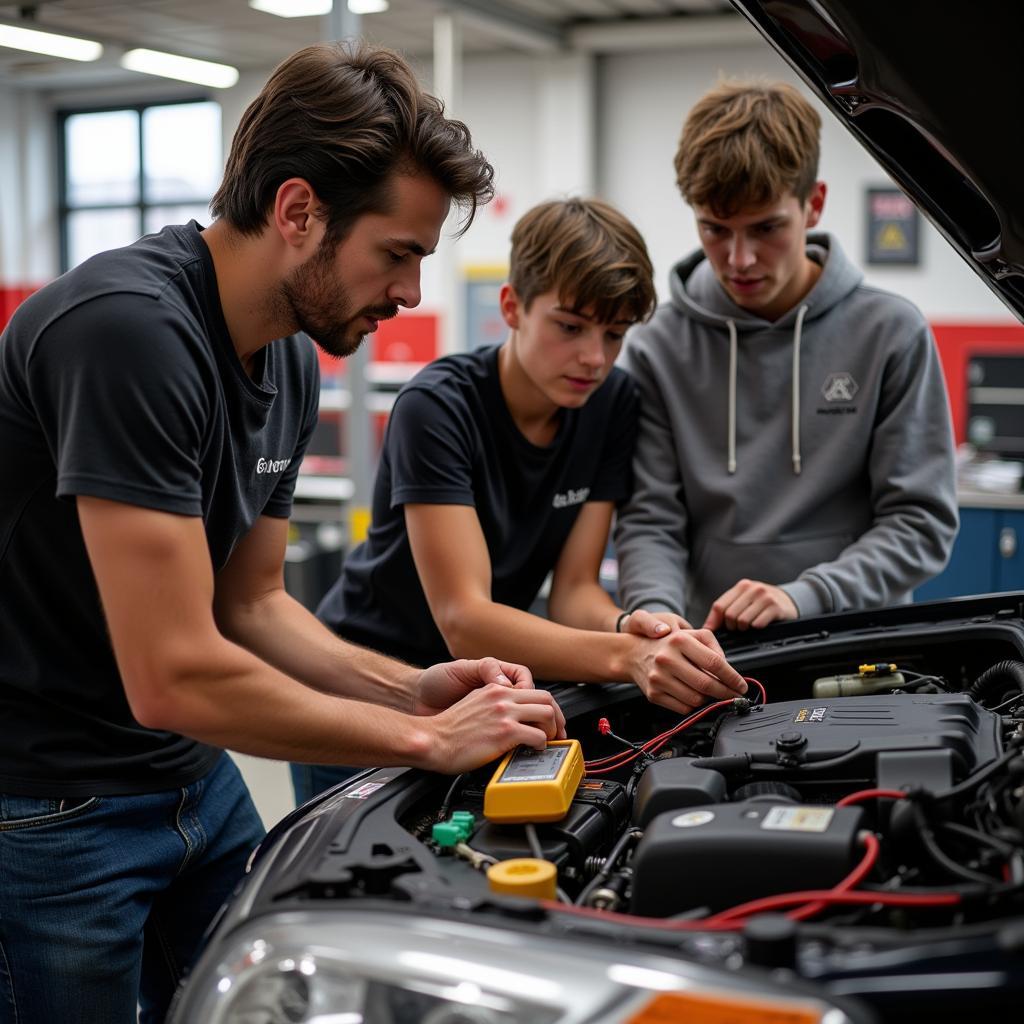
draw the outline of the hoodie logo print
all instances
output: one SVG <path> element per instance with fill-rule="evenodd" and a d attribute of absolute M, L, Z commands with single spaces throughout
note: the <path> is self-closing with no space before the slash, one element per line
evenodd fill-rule
<path fill-rule="evenodd" d="M 853 400 L 859 388 L 857 383 L 850 373 L 846 372 L 829 373 L 822 387 L 821 392 L 825 400 L 829 402 L 848 402 Z"/>

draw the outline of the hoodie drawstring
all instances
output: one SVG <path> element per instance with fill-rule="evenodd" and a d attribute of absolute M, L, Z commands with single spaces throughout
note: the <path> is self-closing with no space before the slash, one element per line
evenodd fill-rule
<path fill-rule="evenodd" d="M 800 350 L 803 321 L 808 309 L 806 304 L 800 307 L 797 314 L 794 331 L 792 365 L 792 461 L 794 474 L 798 476 L 801 472 L 800 429 Z"/>
<path fill-rule="evenodd" d="M 792 409 L 791 443 L 793 474 L 800 475 L 802 468 L 802 460 L 800 447 L 800 351 L 803 322 L 809 307 L 806 303 L 800 307 L 796 317 L 793 340 L 791 405 Z M 738 341 L 736 325 L 732 319 L 727 319 L 730 344 L 728 394 L 728 448 L 727 469 L 730 474 L 734 474 L 737 468 L 736 453 L 736 404 Z"/>
<path fill-rule="evenodd" d="M 728 473 L 732 474 L 736 473 L 736 396 L 737 374 L 737 330 L 733 319 L 727 321 L 729 331 L 730 345 L 729 379 L 728 390 L 728 454 L 727 467 Z"/>

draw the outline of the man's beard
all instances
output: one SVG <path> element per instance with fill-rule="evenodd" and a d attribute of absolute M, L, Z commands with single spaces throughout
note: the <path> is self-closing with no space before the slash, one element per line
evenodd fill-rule
<path fill-rule="evenodd" d="M 334 276 L 335 248 L 324 239 L 313 256 L 295 270 L 281 285 L 281 296 L 298 328 L 308 334 L 325 353 L 341 358 L 354 354 L 369 331 L 356 324 L 365 315 L 377 321 L 397 316 L 399 306 L 392 304 L 365 308 L 353 314 L 352 303 L 346 291 Z"/>

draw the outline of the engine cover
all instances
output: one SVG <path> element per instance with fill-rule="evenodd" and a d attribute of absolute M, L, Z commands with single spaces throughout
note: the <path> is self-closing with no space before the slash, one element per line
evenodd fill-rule
<path fill-rule="evenodd" d="M 780 765 L 788 770 L 805 768 L 809 773 L 840 779 L 851 776 L 877 780 L 879 755 L 907 752 L 949 750 L 956 780 L 1001 754 L 1000 718 L 964 694 L 895 694 L 799 700 L 755 707 L 748 714 L 725 718 L 713 744 L 715 758 L 749 754 L 755 766 Z"/>

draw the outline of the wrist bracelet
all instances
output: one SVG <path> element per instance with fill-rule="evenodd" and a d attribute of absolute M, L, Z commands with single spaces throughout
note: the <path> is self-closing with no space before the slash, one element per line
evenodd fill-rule
<path fill-rule="evenodd" d="M 619 633 L 622 630 L 622 626 L 625 620 L 631 613 L 628 611 L 623 611 L 617 616 L 615 623 L 615 632 Z"/>

